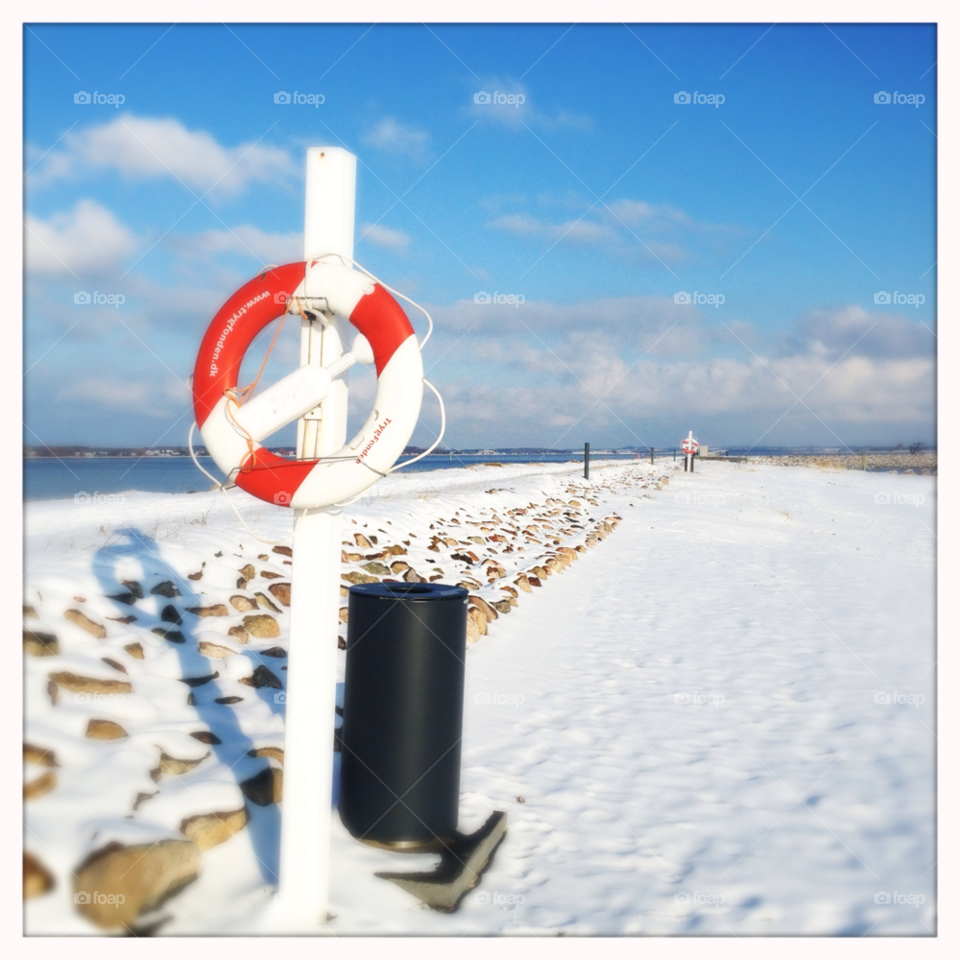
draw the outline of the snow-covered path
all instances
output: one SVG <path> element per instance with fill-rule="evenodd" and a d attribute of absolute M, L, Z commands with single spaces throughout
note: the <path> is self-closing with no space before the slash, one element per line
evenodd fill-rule
<path fill-rule="evenodd" d="M 508 831 L 480 885 L 453 915 L 434 913 L 374 872 L 427 868 L 437 857 L 388 854 L 353 841 L 334 815 L 331 886 L 332 934 L 878 934 L 935 932 L 935 478 L 705 462 L 693 476 L 677 470 L 662 490 L 638 485 L 603 492 L 599 516 L 615 512 L 624 519 L 610 536 L 534 591 L 468 650 L 460 829 L 474 829 L 494 810 L 508 811 Z M 281 805 L 250 808 L 251 826 L 204 852 L 202 875 L 164 907 L 163 934 L 277 932 L 267 908 Z M 428 523 L 434 517 L 539 495 L 564 486 L 531 470 L 480 468 L 445 478 L 420 474 L 364 505 L 362 523 Z M 28 509 L 28 571 L 48 594 L 83 592 L 99 604 L 91 561 L 102 509 L 63 503 Z M 177 541 L 158 539 L 165 562 L 191 570 L 225 544 L 230 563 L 233 521 L 210 493 L 195 498 L 134 495 L 110 519 L 146 529 L 169 524 Z M 86 924 L 53 895 L 27 903 L 30 932 L 87 932 Z M 238 714 L 251 737 L 282 737 L 282 718 L 252 699 L 249 716 Z M 28 714 L 87 723 L 76 707 L 49 713 L 45 683 L 27 689 Z M 122 817 L 103 806 L 97 783 L 90 783 L 91 815 Z M 268 509 L 257 523 L 278 534 L 284 520 Z M 88 649 L 59 624 L 69 654 Z M 596 473 L 600 478 L 639 468 L 617 465 Z M 52 832 L 39 852 L 55 853 Z M 493 480 L 511 491 L 485 493 Z"/>
<path fill-rule="evenodd" d="M 476 802 L 509 811 L 510 833 L 482 887 L 447 928 L 585 933 L 929 933 L 934 931 L 934 480 L 917 477 L 707 464 L 693 477 L 680 473 L 654 501 L 624 501 L 619 530 L 548 589 L 529 599 L 469 660 L 463 789 Z"/>

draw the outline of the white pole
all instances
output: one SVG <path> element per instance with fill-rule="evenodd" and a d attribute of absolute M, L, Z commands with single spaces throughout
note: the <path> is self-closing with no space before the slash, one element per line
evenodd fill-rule
<path fill-rule="evenodd" d="M 342 514 L 340 508 L 297 511 L 293 553 L 285 737 L 284 772 L 280 850 L 280 893 L 285 915 L 306 924 L 325 922 L 328 907 L 333 758 Z M 307 150 L 304 255 L 306 260 L 331 252 L 353 257 L 356 178 L 356 157 L 340 147 L 321 147 Z M 347 378 L 335 379 L 329 394 L 320 407 L 298 420 L 297 457 L 309 459 L 330 454 L 345 444 L 347 423 Z M 301 365 L 327 366 L 341 355 L 347 334 L 344 320 L 324 327 L 319 320 L 301 322 Z M 306 289 L 307 297 L 320 292 Z"/>

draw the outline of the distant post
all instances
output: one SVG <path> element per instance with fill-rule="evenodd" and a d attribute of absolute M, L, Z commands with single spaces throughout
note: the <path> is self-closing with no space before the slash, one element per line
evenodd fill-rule
<path fill-rule="evenodd" d="M 692 430 L 690 431 L 687 438 L 682 442 L 681 447 L 685 455 L 685 463 L 684 468 L 685 472 L 694 472 L 694 456 L 699 448 L 699 443 L 693 436 Z"/>
<path fill-rule="evenodd" d="M 584 478 L 589 480 L 589 470 L 590 448 L 589 442 L 584 443 Z"/>
<path fill-rule="evenodd" d="M 650 461 L 652 465 L 654 462 L 654 447 L 651 446 L 650 451 Z"/>

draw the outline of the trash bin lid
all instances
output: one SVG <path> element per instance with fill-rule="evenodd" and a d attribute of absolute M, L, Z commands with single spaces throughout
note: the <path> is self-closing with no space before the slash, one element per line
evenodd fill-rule
<path fill-rule="evenodd" d="M 409 582 L 387 583 L 380 582 L 353 585 L 349 589 L 350 595 L 361 595 L 374 598 L 389 600 L 418 601 L 446 600 L 461 598 L 465 600 L 469 594 L 465 588 L 453 585 L 440 583 L 421 583 Z"/>

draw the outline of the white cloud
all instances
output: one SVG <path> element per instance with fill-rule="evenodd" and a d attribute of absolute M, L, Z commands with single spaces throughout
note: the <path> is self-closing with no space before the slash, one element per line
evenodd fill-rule
<path fill-rule="evenodd" d="M 397 251 L 406 249 L 410 241 L 409 236 L 402 230 L 389 228 L 378 224 L 363 224 L 359 239 L 365 240 L 373 245 Z"/>
<path fill-rule="evenodd" d="M 29 177 L 36 184 L 62 178 L 74 178 L 96 170 L 112 170 L 129 179 L 137 180 L 167 177 L 178 179 L 195 191 L 214 190 L 221 193 L 237 193 L 253 183 L 265 183 L 288 179 L 298 172 L 288 151 L 260 143 L 243 144 L 233 147 L 222 146 L 208 131 L 189 130 L 178 120 L 123 115 L 105 124 L 87 127 L 64 136 L 64 147 L 47 155 Z"/>
<path fill-rule="evenodd" d="M 84 199 L 78 201 L 71 211 L 55 214 L 45 221 L 28 215 L 26 219 L 25 242 L 25 265 L 29 273 L 47 276 L 74 274 L 79 280 L 104 274 L 117 268 L 137 251 L 138 240 L 132 231 L 108 210 L 92 200 Z"/>
<path fill-rule="evenodd" d="M 363 136 L 362 140 L 366 145 L 391 154 L 408 156 L 414 159 L 421 159 L 425 154 L 430 137 L 427 132 L 407 126 L 390 117 L 385 117 Z"/>
<path fill-rule="evenodd" d="M 249 224 L 242 224 L 228 229 L 211 229 L 197 234 L 171 236 L 170 245 L 182 257 L 210 257 L 223 253 L 231 253 L 250 257 L 262 264 L 284 264 L 303 260 L 303 234 L 298 232 L 282 233 L 269 233 Z"/>

